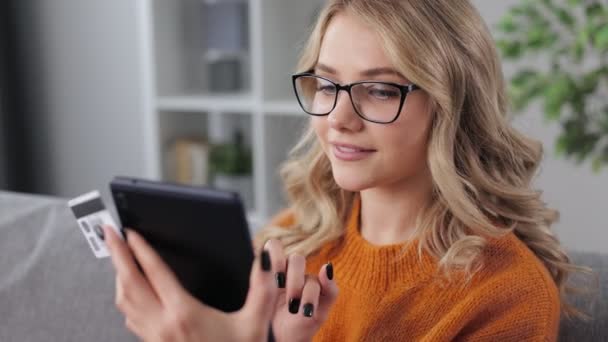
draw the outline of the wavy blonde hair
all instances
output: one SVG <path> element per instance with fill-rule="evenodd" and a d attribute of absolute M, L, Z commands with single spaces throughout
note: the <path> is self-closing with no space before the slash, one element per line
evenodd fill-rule
<path fill-rule="evenodd" d="M 550 227 L 558 215 L 556 211 L 547 207 L 540 197 L 541 192 L 531 189 L 531 182 L 537 171 L 542 155 L 542 147 L 540 143 L 521 134 L 512 127 L 505 116 L 509 109 L 501 66 L 494 42 L 485 23 L 470 1 L 410 0 L 332 0 L 324 7 L 312 31 L 297 67 L 298 71 L 308 71 L 316 65 L 323 36 L 330 21 L 338 13 L 346 11 L 362 20 L 378 33 L 387 54 L 396 69 L 428 93 L 434 113 L 428 145 L 428 164 L 433 178 L 433 202 L 419 214 L 416 235 L 420 240 L 419 251 L 425 250 L 439 259 L 439 265 L 444 271 L 461 268 L 471 275 L 482 266 L 481 253 L 489 237 L 498 238 L 512 231 L 527 245 L 546 266 L 564 298 L 571 288 L 565 284 L 570 273 L 589 269 L 573 265 Z M 290 153 L 290 158 L 282 166 L 281 173 L 295 223 L 290 229 L 268 226 L 258 234 L 257 243 L 277 237 L 286 247 L 286 252 L 310 255 L 327 243 L 341 237 L 355 194 L 340 188 L 333 179 L 330 162 L 324 153 L 312 128 L 308 129 Z M 585 316 L 562 300 L 562 311 L 568 316 Z"/>

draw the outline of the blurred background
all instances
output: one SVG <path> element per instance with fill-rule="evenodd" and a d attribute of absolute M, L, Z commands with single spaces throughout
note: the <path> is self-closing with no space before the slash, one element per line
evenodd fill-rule
<path fill-rule="evenodd" d="M 98 188 L 109 202 L 108 183 L 115 174 L 195 184 L 209 184 L 237 190 L 244 198 L 251 223 L 258 227 L 285 204 L 276 170 L 307 120 L 292 95 L 290 77 L 305 36 L 323 0 L 105 0 L 5 0 L 0 3 L 0 189 L 70 198 Z M 588 6 L 594 1 L 542 0 L 523 6 L 520 0 L 491 1 L 473 1 L 492 30 L 504 57 L 504 69 L 517 112 L 514 125 L 545 144 L 545 158 L 535 182 L 547 203 L 561 211 L 561 218 L 555 229 L 566 247 L 584 251 L 607 251 L 608 232 L 603 211 L 608 209 L 608 107 L 605 103 L 607 88 L 608 12 L 606 5 Z"/>

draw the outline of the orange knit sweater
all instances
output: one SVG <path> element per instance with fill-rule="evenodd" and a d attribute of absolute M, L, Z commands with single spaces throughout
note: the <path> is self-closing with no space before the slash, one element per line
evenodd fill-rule
<path fill-rule="evenodd" d="M 404 245 L 375 246 L 366 241 L 359 233 L 359 215 L 360 201 L 356 200 L 343 239 L 326 245 L 319 252 L 307 257 L 307 273 L 316 274 L 321 266 L 328 261 L 333 262 L 336 281 L 340 290 L 338 298 L 331 310 L 329 317 L 315 336 L 313 341 L 555 341 L 558 333 L 560 302 L 558 290 L 547 270 L 531 251 L 512 233 L 500 239 L 490 240 L 484 252 L 484 268 L 476 274 L 468 285 L 458 276 L 448 285 L 436 274 L 438 262 L 425 252 L 420 260 L 415 244 L 408 244 L 403 258 L 398 258 L 404 249 Z M 293 223 L 293 215 L 288 214 L 274 222 L 287 227 Z"/>

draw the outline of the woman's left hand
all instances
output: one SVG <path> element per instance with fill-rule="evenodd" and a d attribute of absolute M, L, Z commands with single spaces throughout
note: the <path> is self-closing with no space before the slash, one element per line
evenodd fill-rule
<path fill-rule="evenodd" d="M 181 285 L 173 273 L 160 257 L 138 233 L 127 229 L 127 242 L 122 241 L 111 228 L 105 226 L 104 231 L 116 273 L 116 305 L 125 316 L 125 323 L 128 329 L 145 341 L 267 341 L 269 325 L 272 317 L 274 305 L 268 303 L 276 303 L 277 291 L 272 270 L 263 271 L 258 256 L 253 264 L 250 279 L 250 287 L 246 302 L 242 309 L 233 313 L 226 313 L 210 307 L 200 302 L 189 294 Z M 143 270 L 138 269 L 135 259 Z"/>

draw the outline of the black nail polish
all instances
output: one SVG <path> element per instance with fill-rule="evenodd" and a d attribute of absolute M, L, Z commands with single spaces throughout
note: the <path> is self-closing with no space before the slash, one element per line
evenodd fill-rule
<path fill-rule="evenodd" d="M 298 298 L 291 298 L 289 302 L 289 312 L 296 315 L 299 310 L 300 303 L 300 299 Z"/>
<path fill-rule="evenodd" d="M 271 264 L 269 252 L 265 250 L 263 250 L 261 256 L 261 266 L 263 271 L 270 271 L 271 267 Z"/>
<path fill-rule="evenodd" d="M 334 275 L 333 266 L 331 262 L 329 262 L 326 267 L 326 274 L 328 279 L 331 280 L 332 280 Z"/>
<path fill-rule="evenodd" d="M 313 315 L 314 309 L 314 305 L 310 303 L 308 303 L 303 306 L 303 313 L 305 317 L 312 317 Z"/>
<path fill-rule="evenodd" d="M 286 276 L 284 272 L 277 272 L 275 277 L 276 279 L 277 287 L 280 288 L 285 288 L 286 284 Z"/>

